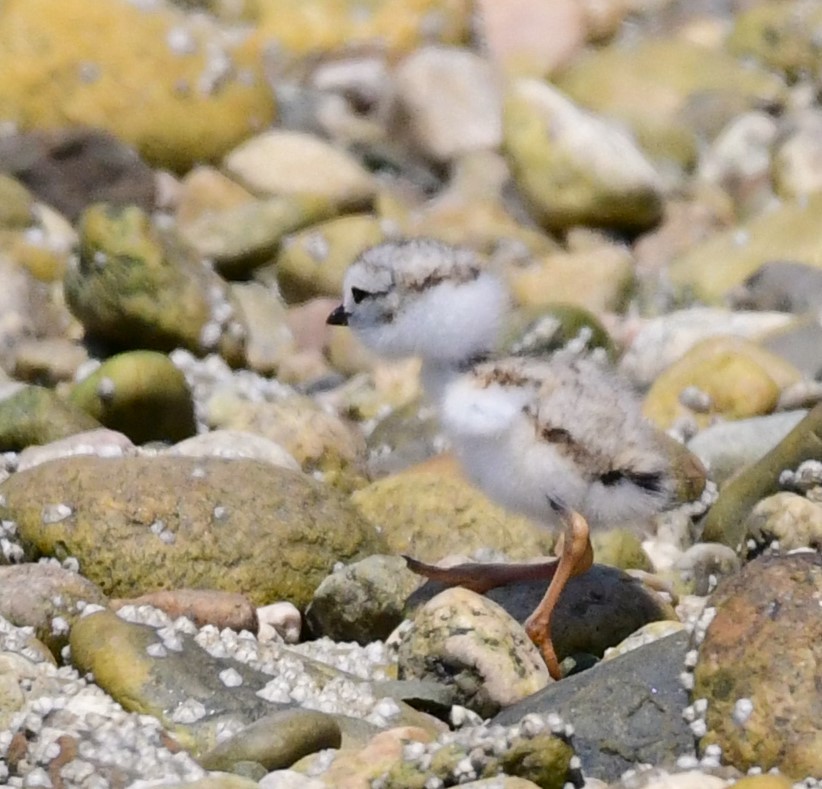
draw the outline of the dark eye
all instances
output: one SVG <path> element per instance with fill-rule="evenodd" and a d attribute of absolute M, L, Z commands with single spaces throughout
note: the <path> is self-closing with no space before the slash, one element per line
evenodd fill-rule
<path fill-rule="evenodd" d="M 352 287 L 351 294 L 355 304 L 360 304 L 364 300 L 374 295 L 371 293 L 362 289 L 356 287 Z"/>

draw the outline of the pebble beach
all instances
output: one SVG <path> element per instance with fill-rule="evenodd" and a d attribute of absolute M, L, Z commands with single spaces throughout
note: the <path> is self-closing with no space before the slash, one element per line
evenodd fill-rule
<path fill-rule="evenodd" d="M 0 336 L 0 786 L 56 789 L 438 789 L 455 786 L 495 789 L 815 789 L 822 786 L 822 160 L 822 6 L 812 0 L 66 0 L 1 0 L 0 10 Z M 545 580 L 520 581 L 480 593 L 422 578 L 403 557 L 431 564 L 544 562 L 555 554 L 557 534 L 492 502 L 465 478 L 420 383 L 420 360 L 384 361 L 327 318 L 339 303 L 344 273 L 361 252 L 385 241 L 423 237 L 469 249 L 506 283 L 513 305 L 497 351 L 547 357 L 558 351 L 589 354 L 613 366 L 639 393 L 645 418 L 670 437 L 671 456 L 682 470 L 681 504 L 647 521 L 592 532 L 595 566 L 568 582 L 551 630 L 564 676 L 555 682 L 522 626 L 545 592 Z"/>

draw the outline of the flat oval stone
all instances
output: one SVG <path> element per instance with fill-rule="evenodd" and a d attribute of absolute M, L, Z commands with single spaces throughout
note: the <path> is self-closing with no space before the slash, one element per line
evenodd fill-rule
<path fill-rule="evenodd" d="M 193 587 L 245 593 L 256 605 L 287 599 L 299 607 L 307 605 L 316 587 L 337 561 L 353 561 L 384 549 L 378 531 L 362 519 L 343 494 L 303 474 L 253 460 L 157 456 L 116 458 L 76 457 L 59 459 L 10 476 L 0 487 L 6 503 L 0 510 L 3 518 L 15 520 L 29 556 L 77 557 L 83 574 L 113 597 L 131 597 L 159 589 Z"/>

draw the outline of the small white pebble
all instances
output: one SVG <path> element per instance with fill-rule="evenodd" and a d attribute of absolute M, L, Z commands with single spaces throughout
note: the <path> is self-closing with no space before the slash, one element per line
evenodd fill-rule
<path fill-rule="evenodd" d="M 73 514 L 73 509 L 69 506 L 63 503 L 57 503 L 59 504 L 47 505 L 42 509 L 41 519 L 43 523 L 48 525 L 61 522 L 69 517 Z"/>
<path fill-rule="evenodd" d="M 116 393 L 116 387 L 114 382 L 110 377 L 104 376 L 99 381 L 96 388 L 96 392 L 99 398 L 104 401 L 111 401 Z"/>
<path fill-rule="evenodd" d="M 682 755 L 676 759 L 676 767 L 682 770 L 692 770 L 698 768 L 699 764 L 698 758 L 692 755 Z"/>
<path fill-rule="evenodd" d="M 704 737 L 707 732 L 707 726 L 704 719 L 699 718 L 690 723 L 689 726 L 692 732 L 697 739 Z"/>
<path fill-rule="evenodd" d="M 219 678 L 226 687 L 237 687 L 243 684 L 242 676 L 233 668 L 227 668 L 219 673 Z"/>
<path fill-rule="evenodd" d="M 70 628 L 68 622 L 63 617 L 57 616 L 52 618 L 51 623 L 51 630 L 53 635 L 62 635 L 68 633 Z"/>
<path fill-rule="evenodd" d="M 206 714 L 206 708 L 202 703 L 194 699 L 190 699 L 180 704 L 171 716 L 172 720 L 177 723 L 193 723 L 203 718 Z"/>
<path fill-rule="evenodd" d="M 704 755 L 709 758 L 720 759 L 722 755 L 722 748 L 717 744 L 709 744 L 705 749 Z"/>
<path fill-rule="evenodd" d="M 748 698 L 741 698 L 736 701 L 732 714 L 733 719 L 736 724 L 743 727 L 747 722 L 753 712 L 754 708 L 753 702 Z"/>
<path fill-rule="evenodd" d="M 154 642 L 146 647 L 146 652 L 149 656 L 157 658 L 161 658 L 166 657 L 168 653 L 164 645 L 158 642 Z"/>
<path fill-rule="evenodd" d="M 258 638 L 260 642 L 275 641 L 281 640 L 288 644 L 295 644 L 299 642 L 302 622 L 300 611 L 290 602 L 278 602 L 257 608 L 257 614 L 259 625 Z"/>

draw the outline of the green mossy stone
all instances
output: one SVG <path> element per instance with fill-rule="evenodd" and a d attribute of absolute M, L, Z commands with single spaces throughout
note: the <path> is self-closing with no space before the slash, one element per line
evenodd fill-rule
<path fill-rule="evenodd" d="M 277 260 L 277 279 L 284 298 L 289 302 L 302 302 L 314 297 L 323 296 L 339 298 L 345 273 L 352 262 L 364 250 L 381 242 L 385 238 L 381 221 L 376 217 L 366 214 L 342 217 L 308 227 L 290 236 L 284 245 Z"/>
<path fill-rule="evenodd" d="M 822 404 L 819 404 L 775 447 L 759 460 L 741 471 L 721 488 L 718 498 L 706 516 L 702 540 L 712 542 L 721 542 L 739 552 L 743 551 L 747 519 L 754 506 L 762 499 L 778 492 L 780 475 L 785 469 L 794 470 L 805 460 L 819 460 L 822 455 Z"/>
<path fill-rule="evenodd" d="M 792 80 L 811 74 L 817 74 L 822 66 L 822 56 L 815 33 L 822 24 L 822 7 L 814 0 L 800 0 L 792 3 L 764 3 L 758 4 L 736 15 L 733 29 L 727 41 L 728 48 L 733 54 L 754 58 L 769 68 L 779 71 Z"/>
<path fill-rule="evenodd" d="M 95 204 L 84 211 L 79 223 L 80 245 L 79 263 L 68 267 L 64 279 L 66 302 L 89 336 L 113 348 L 126 349 L 140 348 L 167 352 L 181 346 L 200 356 L 212 349 L 218 350 L 229 363 L 238 365 L 243 359 L 242 331 L 234 334 L 215 322 L 214 309 L 229 299 L 226 283 L 188 251 L 162 234 L 144 211 L 134 206 L 116 207 L 106 204 Z M 219 331 L 212 341 L 204 341 L 205 331 L 211 324 Z"/>
<path fill-rule="evenodd" d="M 60 397 L 52 390 L 37 386 L 25 386 L 15 393 L 0 401 L 0 451 L 20 451 L 29 446 L 46 444 L 82 432 L 100 427 L 100 423 L 85 411 Z"/>
<path fill-rule="evenodd" d="M 105 361 L 98 369 L 74 387 L 70 395 L 70 402 L 93 417 L 105 426 L 123 433 L 137 444 L 153 441 L 176 442 L 194 435 L 196 431 L 193 397 L 183 374 L 165 354 L 151 351 L 133 351 L 117 355 Z"/>
<path fill-rule="evenodd" d="M 33 219 L 34 199 L 28 190 L 17 180 L 0 172 L 0 229 L 17 229 L 26 227 L 31 224 Z"/>
<path fill-rule="evenodd" d="M 0 510 L 1 517 L 16 521 L 27 558 L 35 562 L 40 556 L 76 557 L 85 576 L 111 597 L 129 598 L 160 589 L 200 588 L 244 593 L 257 606 L 285 599 L 305 608 L 318 585 L 337 561 L 350 562 L 387 550 L 383 539 L 355 510 L 344 495 L 302 473 L 251 460 L 160 456 L 150 457 L 105 458 L 76 456 L 52 461 L 12 475 L 0 485 L 5 504 Z"/>

